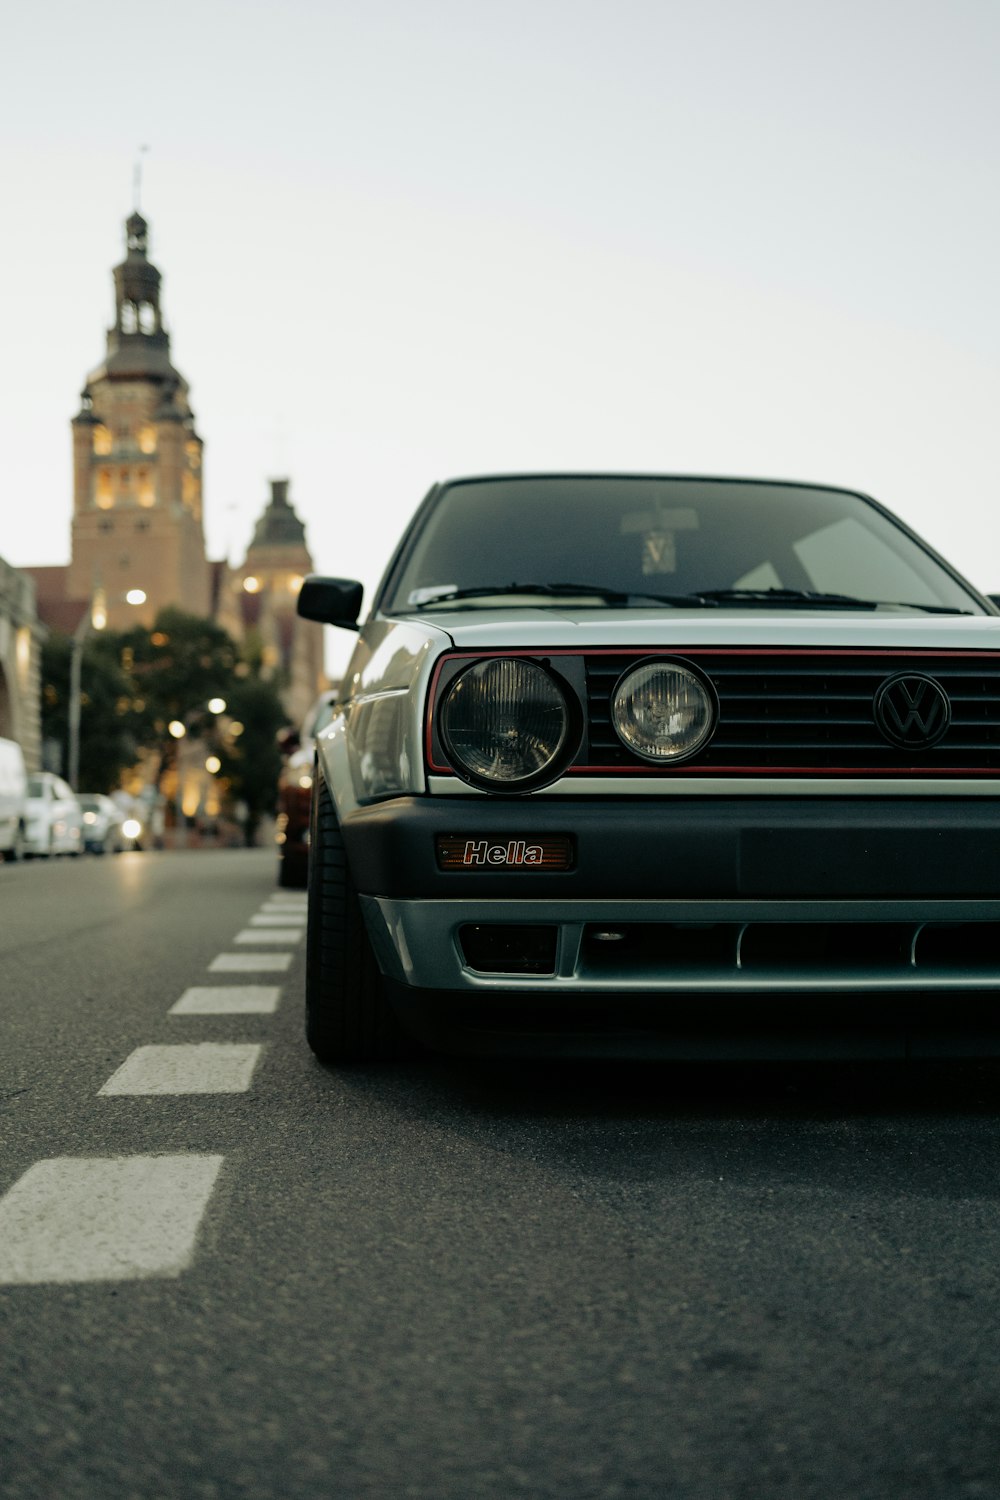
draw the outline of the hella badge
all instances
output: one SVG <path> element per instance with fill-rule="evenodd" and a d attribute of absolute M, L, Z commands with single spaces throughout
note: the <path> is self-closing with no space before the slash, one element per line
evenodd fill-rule
<path fill-rule="evenodd" d="M 540 871 L 569 870 L 573 862 L 573 842 L 567 836 L 521 836 L 510 838 L 491 838 L 472 834 L 467 836 L 438 836 L 436 843 L 439 868 L 448 871 L 476 871 L 495 870 Z"/>

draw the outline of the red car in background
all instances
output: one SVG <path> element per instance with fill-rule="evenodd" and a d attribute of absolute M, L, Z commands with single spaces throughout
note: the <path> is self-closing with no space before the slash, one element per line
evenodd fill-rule
<path fill-rule="evenodd" d="M 276 838 L 279 858 L 277 884 L 286 888 L 306 888 L 307 877 L 311 794 L 316 735 L 333 719 L 336 691 L 332 689 L 321 694 L 310 710 L 300 731 L 291 731 L 282 742 L 285 756 L 279 778 L 277 799 Z"/>

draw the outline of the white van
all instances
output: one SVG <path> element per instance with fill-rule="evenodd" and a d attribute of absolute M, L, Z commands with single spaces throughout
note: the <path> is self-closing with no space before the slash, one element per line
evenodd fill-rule
<path fill-rule="evenodd" d="M 0 738 L 0 856 L 8 860 L 17 860 L 23 854 L 25 838 L 27 779 L 23 756 L 20 745 L 11 740 Z"/>

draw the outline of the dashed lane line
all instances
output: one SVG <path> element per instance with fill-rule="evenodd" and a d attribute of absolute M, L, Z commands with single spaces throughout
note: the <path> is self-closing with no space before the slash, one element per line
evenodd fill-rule
<path fill-rule="evenodd" d="M 237 944 L 263 945 L 272 944 L 278 945 L 299 943 L 303 935 L 303 929 L 299 927 L 283 927 L 279 928 L 257 929 L 247 928 L 238 933 L 233 940 Z"/>
<path fill-rule="evenodd" d="M 188 1153 L 101 1158 L 58 1157 L 35 1163 L 0 1200 L 0 1284 L 68 1283 L 178 1276 L 191 1264 L 198 1230 L 224 1160 L 222 1155 Z M 261 1045 L 199 1043 L 140 1047 L 133 1052 L 99 1090 L 99 1097 L 236 1093 L 248 1090 L 263 1049 Z M 282 992 L 278 985 L 246 984 L 189 987 L 169 1010 L 170 1015 L 274 1014 Z M 306 913 L 306 896 L 277 894 L 267 900 L 233 944 L 290 945 L 301 941 Z M 287 972 L 293 956 L 285 952 L 220 953 L 209 966 L 209 973 L 243 975 Z"/>
<path fill-rule="evenodd" d="M 196 1044 L 142 1046 L 134 1051 L 99 1090 L 99 1096 L 136 1095 L 214 1094 L 244 1092 L 249 1088 L 252 1076 L 263 1049 L 259 1044 L 194 1043 Z"/>
<path fill-rule="evenodd" d="M 252 985 L 247 986 L 230 985 L 209 987 L 190 987 L 170 1009 L 169 1015 L 273 1014 L 276 1010 L 281 994 L 280 986 Z"/>
<path fill-rule="evenodd" d="M 191 1263 L 198 1229 L 224 1159 L 221 1155 L 187 1154 L 114 1158 L 54 1158 L 35 1163 L 0 1200 L 0 1284 L 66 1283 L 179 1276 Z"/>
<path fill-rule="evenodd" d="M 217 956 L 208 967 L 209 973 L 227 973 L 284 972 L 290 968 L 294 956 L 290 953 L 224 953 Z"/>

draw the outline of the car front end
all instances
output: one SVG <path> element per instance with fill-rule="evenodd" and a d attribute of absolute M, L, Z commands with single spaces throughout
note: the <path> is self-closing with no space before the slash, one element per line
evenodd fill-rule
<path fill-rule="evenodd" d="M 1000 1053 L 995 993 L 1000 989 L 1000 621 L 981 595 L 918 606 L 791 594 L 750 583 L 734 598 L 623 605 L 613 599 L 531 598 L 531 589 L 405 598 L 411 608 L 369 621 L 343 709 L 318 740 L 317 774 L 331 798 L 360 913 L 385 992 L 406 1028 L 437 1045 L 469 1049 L 729 1057 Z M 677 532 L 694 529 L 686 508 L 673 507 Z M 630 511 L 618 530 L 642 529 Z"/>

